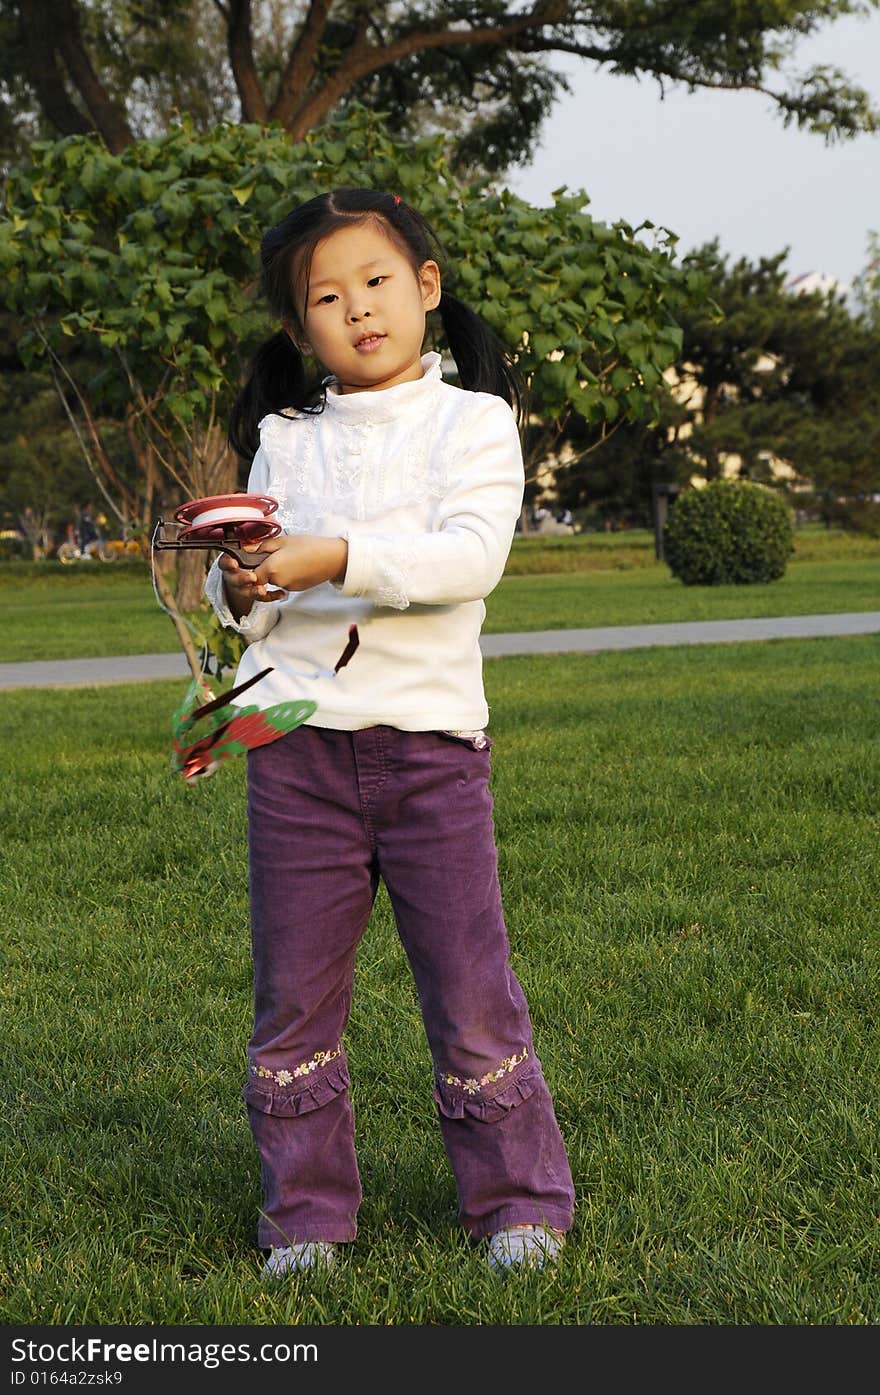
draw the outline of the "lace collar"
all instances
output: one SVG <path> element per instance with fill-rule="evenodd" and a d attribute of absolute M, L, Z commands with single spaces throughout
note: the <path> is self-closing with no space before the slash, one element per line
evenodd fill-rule
<path fill-rule="evenodd" d="M 329 380 L 326 395 L 326 410 L 346 422 L 387 420 L 399 414 L 416 408 L 425 409 L 438 384 L 442 382 L 441 355 L 433 351 L 421 356 L 423 377 L 384 389 L 342 394 L 336 389 L 336 379 Z"/>

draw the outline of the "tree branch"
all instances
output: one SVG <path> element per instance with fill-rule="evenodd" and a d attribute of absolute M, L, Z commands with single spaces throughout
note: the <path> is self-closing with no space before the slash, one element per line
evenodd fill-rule
<path fill-rule="evenodd" d="M 111 153 L 117 154 L 133 142 L 134 137 L 124 114 L 112 99 L 93 66 L 82 39 L 77 10 L 68 0 L 61 0 L 50 9 L 50 17 L 56 28 L 54 44 L 63 59 L 70 76 L 92 119 L 94 127 L 102 137 Z"/>
<path fill-rule="evenodd" d="M 57 32 L 47 12 L 41 5 L 21 4 L 18 11 L 20 37 L 29 61 L 28 77 L 33 83 L 39 103 L 49 121 L 62 136 L 86 134 L 92 129 L 87 119 L 71 100 L 66 90 L 63 71 L 58 59 L 55 46 Z"/>
<path fill-rule="evenodd" d="M 251 0 L 230 0 L 227 7 L 227 46 L 233 75 L 241 104 L 243 120 L 266 125 L 269 119 L 269 108 L 258 76 L 254 59 L 251 26 Z"/>
<path fill-rule="evenodd" d="M 757 81 L 713 78 L 700 76 L 670 61 L 664 62 L 660 55 L 652 55 L 650 63 L 639 61 L 631 52 L 613 47 L 604 50 L 572 41 L 528 35 L 520 45 L 527 52 L 560 52 L 593 59 L 600 64 L 616 64 L 627 75 L 638 76 L 642 73 L 655 79 L 663 92 L 665 79 L 696 89 L 745 92 L 752 91 L 768 98 L 787 114 L 786 121 L 797 115 L 809 104 L 809 99 L 773 89 Z M 866 129 L 873 130 L 878 128 L 875 114 L 869 113 L 871 120 Z M 842 79 L 843 74 L 834 74 Z M 856 93 L 857 98 L 863 94 Z"/>
<path fill-rule="evenodd" d="M 133 517 L 134 507 L 130 493 L 116 475 L 105 450 L 89 404 L 59 357 L 48 341 L 41 327 L 37 326 L 37 332 L 46 350 L 54 386 L 59 399 L 75 435 L 88 468 L 98 488 L 111 510 L 123 525 L 128 522 L 110 494 L 96 467 L 95 462 L 82 435 L 61 383 L 62 374 L 69 383 L 78 401 L 95 456 L 107 477 L 119 491 L 123 506 Z"/>
<path fill-rule="evenodd" d="M 546 4 L 507 24 L 458 30 L 414 31 L 381 48 L 366 41 L 366 24 L 359 26 L 358 35 L 342 64 L 317 92 L 306 98 L 292 116 L 287 128 L 294 140 L 299 140 L 333 109 L 350 88 L 362 78 L 411 56 L 431 49 L 486 46 L 499 47 L 535 28 L 539 28 L 559 18 L 557 11 L 568 9 L 565 4 Z"/>
<path fill-rule="evenodd" d="M 332 0 L 311 0 L 305 21 L 298 38 L 291 49 L 270 113 L 271 117 L 286 126 L 312 82 L 321 41 L 325 31 Z M 367 21 L 364 16 L 364 28 Z"/>

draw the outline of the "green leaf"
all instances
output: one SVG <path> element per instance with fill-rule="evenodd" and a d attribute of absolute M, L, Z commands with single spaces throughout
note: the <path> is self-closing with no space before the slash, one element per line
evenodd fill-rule
<path fill-rule="evenodd" d="M 536 358 L 544 358 L 548 354 L 560 348 L 557 335 L 542 331 L 531 336 L 529 347 Z"/>

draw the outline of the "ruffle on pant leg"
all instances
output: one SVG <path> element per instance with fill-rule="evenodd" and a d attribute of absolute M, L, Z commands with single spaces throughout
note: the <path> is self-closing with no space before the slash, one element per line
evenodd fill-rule
<path fill-rule="evenodd" d="M 489 1123 L 495 1123 L 506 1117 L 510 1112 L 531 1097 L 542 1078 L 540 1064 L 532 1057 L 507 1078 L 491 1085 L 474 1087 L 475 1082 L 468 1082 L 472 1088 L 457 1082 L 452 1084 L 447 1077 L 440 1076 L 436 1079 L 434 1098 L 442 1115 L 450 1119 L 461 1119 L 467 1116 Z"/>
<path fill-rule="evenodd" d="M 244 1088 L 243 1093 L 246 1103 L 263 1113 L 283 1117 L 291 1117 L 310 1112 L 326 1105 L 350 1086 L 348 1066 L 344 1051 L 340 1047 L 326 1065 L 309 1069 L 299 1079 L 287 1070 L 270 1071 L 256 1063 L 251 1064 L 251 1076 Z"/>

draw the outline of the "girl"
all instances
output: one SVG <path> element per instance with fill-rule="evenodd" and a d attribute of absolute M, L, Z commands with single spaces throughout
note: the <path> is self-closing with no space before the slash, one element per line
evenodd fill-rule
<path fill-rule="evenodd" d="M 266 1279 L 334 1260 L 339 1245 L 354 1239 L 361 1195 L 343 1035 L 350 1009 L 356 949 L 383 879 L 414 977 L 435 1070 L 438 1119 L 457 1187 L 460 1223 L 474 1241 L 485 1238 L 492 1268 L 555 1260 L 572 1221 L 573 1189 L 567 1157 L 533 1042 L 527 1003 L 511 967 L 498 883 L 479 636 L 487 597 L 502 576 L 523 496 L 523 472 L 512 370 L 481 318 L 442 288 L 431 229 L 398 195 L 343 188 L 299 205 L 261 240 L 263 287 L 282 329 L 259 350 L 231 415 L 230 441 L 252 464 L 247 491 L 276 497 L 284 533 L 257 546 L 270 557 L 249 571 L 224 554 L 209 572 L 206 591 L 222 623 L 237 629 L 247 642 L 235 682 L 272 668 L 246 695 L 248 704 L 311 698 L 318 706 L 306 725 L 248 754 L 249 885 L 254 968 L 254 1017 L 245 1100 L 262 1168 L 263 1202 L 258 1231 Z M 437 309 L 462 386 L 444 382 L 439 353 L 422 353 L 427 314 Z M 352 662 L 334 675 L 333 666 L 353 623 L 361 640 Z M 326 376 L 310 381 L 303 356 L 315 358 Z"/>

